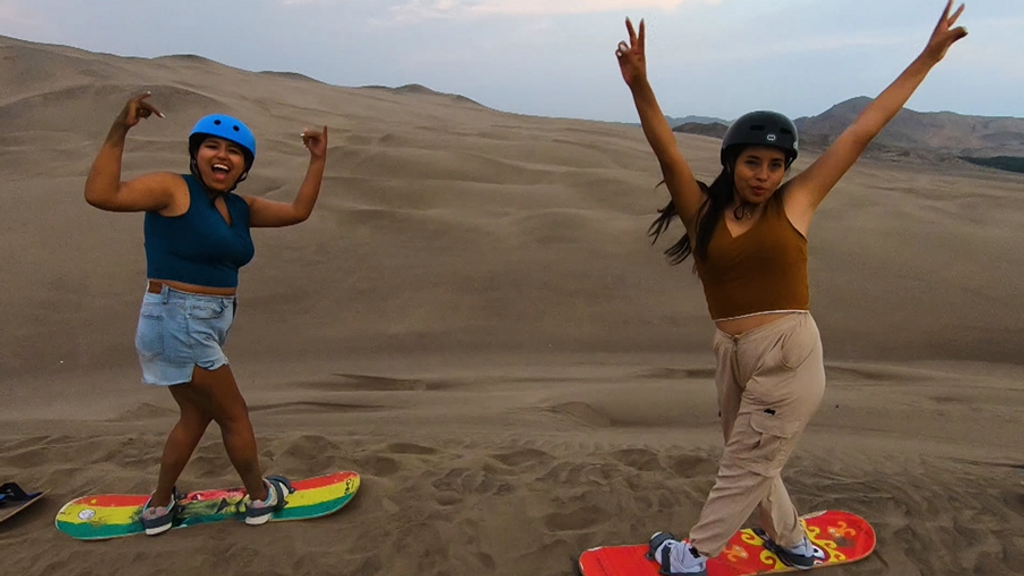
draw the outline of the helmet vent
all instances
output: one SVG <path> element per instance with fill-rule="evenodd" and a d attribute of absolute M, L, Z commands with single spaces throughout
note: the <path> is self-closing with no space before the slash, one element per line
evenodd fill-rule
<path fill-rule="evenodd" d="M 750 126 L 750 131 L 763 131 L 765 130 L 765 126 L 763 125 L 754 125 Z"/>
<path fill-rule="evenodd" d="M 219 126 L 222 123 L 221 120 L 217 119 L 215 121 L 214 119 L 214 124 Z"/>

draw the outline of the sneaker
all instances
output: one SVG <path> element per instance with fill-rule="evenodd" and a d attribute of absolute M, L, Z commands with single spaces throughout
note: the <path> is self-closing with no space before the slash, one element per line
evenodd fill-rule
<path fill-rule="evenodd" d="M 706 562 L 707 558 L 701 554 L 686 541 L 679 541 L 673 538 L 671 534 L 660 532 L 653 534 L 650 540 L 647 558 L 659 565 L 659 573 L 663 576 L 707 576 Z"/>
<path fill-rule="evenodd" d="M 805 534 L 801 543 L 793 547 L 780 547 L 782 552 L 777 554 L 782 562 L 788 566 L 802 570 L 812 569 L 815 564 L 816 550 Z"/>
<path fill-rule="evenodd" d="M 264 524 L 272 518 L 274 512 L 284 507 L 286 503 L 286 497 L 295 491 L 288 480 L 281 476 L 271 476 L 264 479 L 267 489 L 267 496 L 265 500 L 248 500 L 245 511 L 245 524 L 256 526 Z"/>
<path fill-rule="evenodd" d="M 152 496 L 144 505 L 140 517 L 146 535 L 151 536 L 155 536 L 161 534 L 170 530 L 173 526 L 178 507 L 178 501 L 180 497 L 176 489 L 172 489 L 172 496 L 170 501 L 167 506 L 151 506 L 152 500 Z"/>
<path fill-rule="evenodd" d="M 784 565 L 800 570 L 807 570 L 815 567 L 816 559 L 823 558 L 823 554 L 812 544 L 805 534 L 800 543 L 792 547 L 784 547 L 773 541 L 764 530 L 759 528 L 754 530 L 755 534 L 764 541 L 764 547 L 775 554 Z"/>
<path fill-rule="evenodd" d="M 649 540 L 649 547 L 645 556 L 649 560 L 657 563 L 657 553 L 658 551 L 666 541 L 679 541 L 672 533 L 658 531 Z"/>

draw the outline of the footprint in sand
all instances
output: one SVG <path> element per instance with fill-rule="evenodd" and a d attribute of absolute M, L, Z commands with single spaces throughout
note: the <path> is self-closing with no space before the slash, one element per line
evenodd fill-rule
<path fill-rule="evenodd" d="M 550 454 L 541 450 L 529 448 L 525 448 L 508 452 L 498 453 L 490 455 L 491 458 L 509 467 L 518 467 L 530 464 L 547 464 L 554 460 L 554 457 Z"/>
<path fill-rule="evenodd" d="M 453 494 L 461 498 L 465 495 L 506 495 L 512 493 L 513 489 L 509 483 L 501 481 L 499 477 L 485 470 L 464 468 L 454 468 L 430 484 L 438 493 L 437 499 L 453 500 Z"/>
<path fill-rule="evenodd" d="M 605 413 L 586 402 L 573 401 L 558 404 L 546 408 L 547 411 L 561 415 L 566 415 L 588 426 L 603 428 L 611 426 L 612 422 L 611 418 Z"/>
<path fill-rule="evenodd" d="M 491 555 L 484 553 L 475 553 L 474 556 L 483 568 L 485 573 L 492 573 L 495 569 L 497 565 L 494 559 Z"/>
<path fill-rule="evenodd" d="M 588 505 L 569 512 L 554 512 L 546 515 L 543 519 L 545 527 L 553 532 L 577 531 L 591 529 L 603 524 L 610 516 L 607 510 L 603 510 L 594 505 Z"/>
<path fill-rule="evenodd" d="M 401 464 L 395 459 L 386 456 L 372 455 L 355 457 L 354 459 L 364 476 L 388 477 L 398 473 L 401 469 Z"/>
<path fill-rule="evenodd" d="M 629 467 L 639 471 L 662 471 L 666 469 L 661 463 L 657 454 L 650 450 L 644 449 L 634 449 L 632 448 L 619 450 L 612 453 L 611 457 L 617 461 Z"/>
<path fill-rule="evenodd" d="M 685 454 L 681 454 L 666 457 L 666 467 L 678 477 L 689 478 L 694 478 L 704 476 L 711 476 L 715 475 L 718 466 L 716 461 L 709 457 Z"/>
<path fill-rule="evenodd" d="M 442 506 L 451 506 L 460 504 L 465 500 L 462 496 L 455 492 L 451 491 L 445 491 L 443 492 L 438 492 L 435 496 L 435 502 Z"/>
<path fill-rule="evenodd" d="M 412 443 L 393 443 L 385 446 L 385 451 L 392 454 L 415 455 L 434 455 L 440 453 L 437 449 L 430 447 Z"/>

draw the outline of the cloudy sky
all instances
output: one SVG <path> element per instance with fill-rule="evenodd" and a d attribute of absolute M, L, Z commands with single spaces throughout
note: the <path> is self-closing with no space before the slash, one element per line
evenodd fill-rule
<path fill-rule="evenodd" d="M 941 0 L 0 0 L 0 35 L 122 55 L 143 56 L 190 53 L 248 70 L 296 71 L 340 86 L 422 84 L 439 91 L 463 94 L 493 108 L 519 113 L 616 121 L 637 120 L 613 54 L 617 42 L 625 37 L 624 17 L 647 18 L 649 71 L 665 113 L 676 116 L 695 114 L 732 118 L 752 108 L 773 108 L 794 116 L 817 114 L 837 102 L 859 95 L 876 96 L 921 51 L 944 6 Z M 907 106 L 919 110 L 1024 117 L 1024 48 L 1018 38 L 1024 27 L 1024 0 L 973 0 L 960 21 L 971 31 L 932 73 Z"/>

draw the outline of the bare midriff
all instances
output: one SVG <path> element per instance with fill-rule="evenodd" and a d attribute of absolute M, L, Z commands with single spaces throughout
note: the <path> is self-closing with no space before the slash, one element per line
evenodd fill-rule
<path fill-rule="evenodd" d="M 744 333 L 799 312 L 790 312 L 769 313 L 761 314 L 739 318 L 719 320 L 715 322 L 717 328 L 723 332 L 731 336 L 738 336 Z"/>

